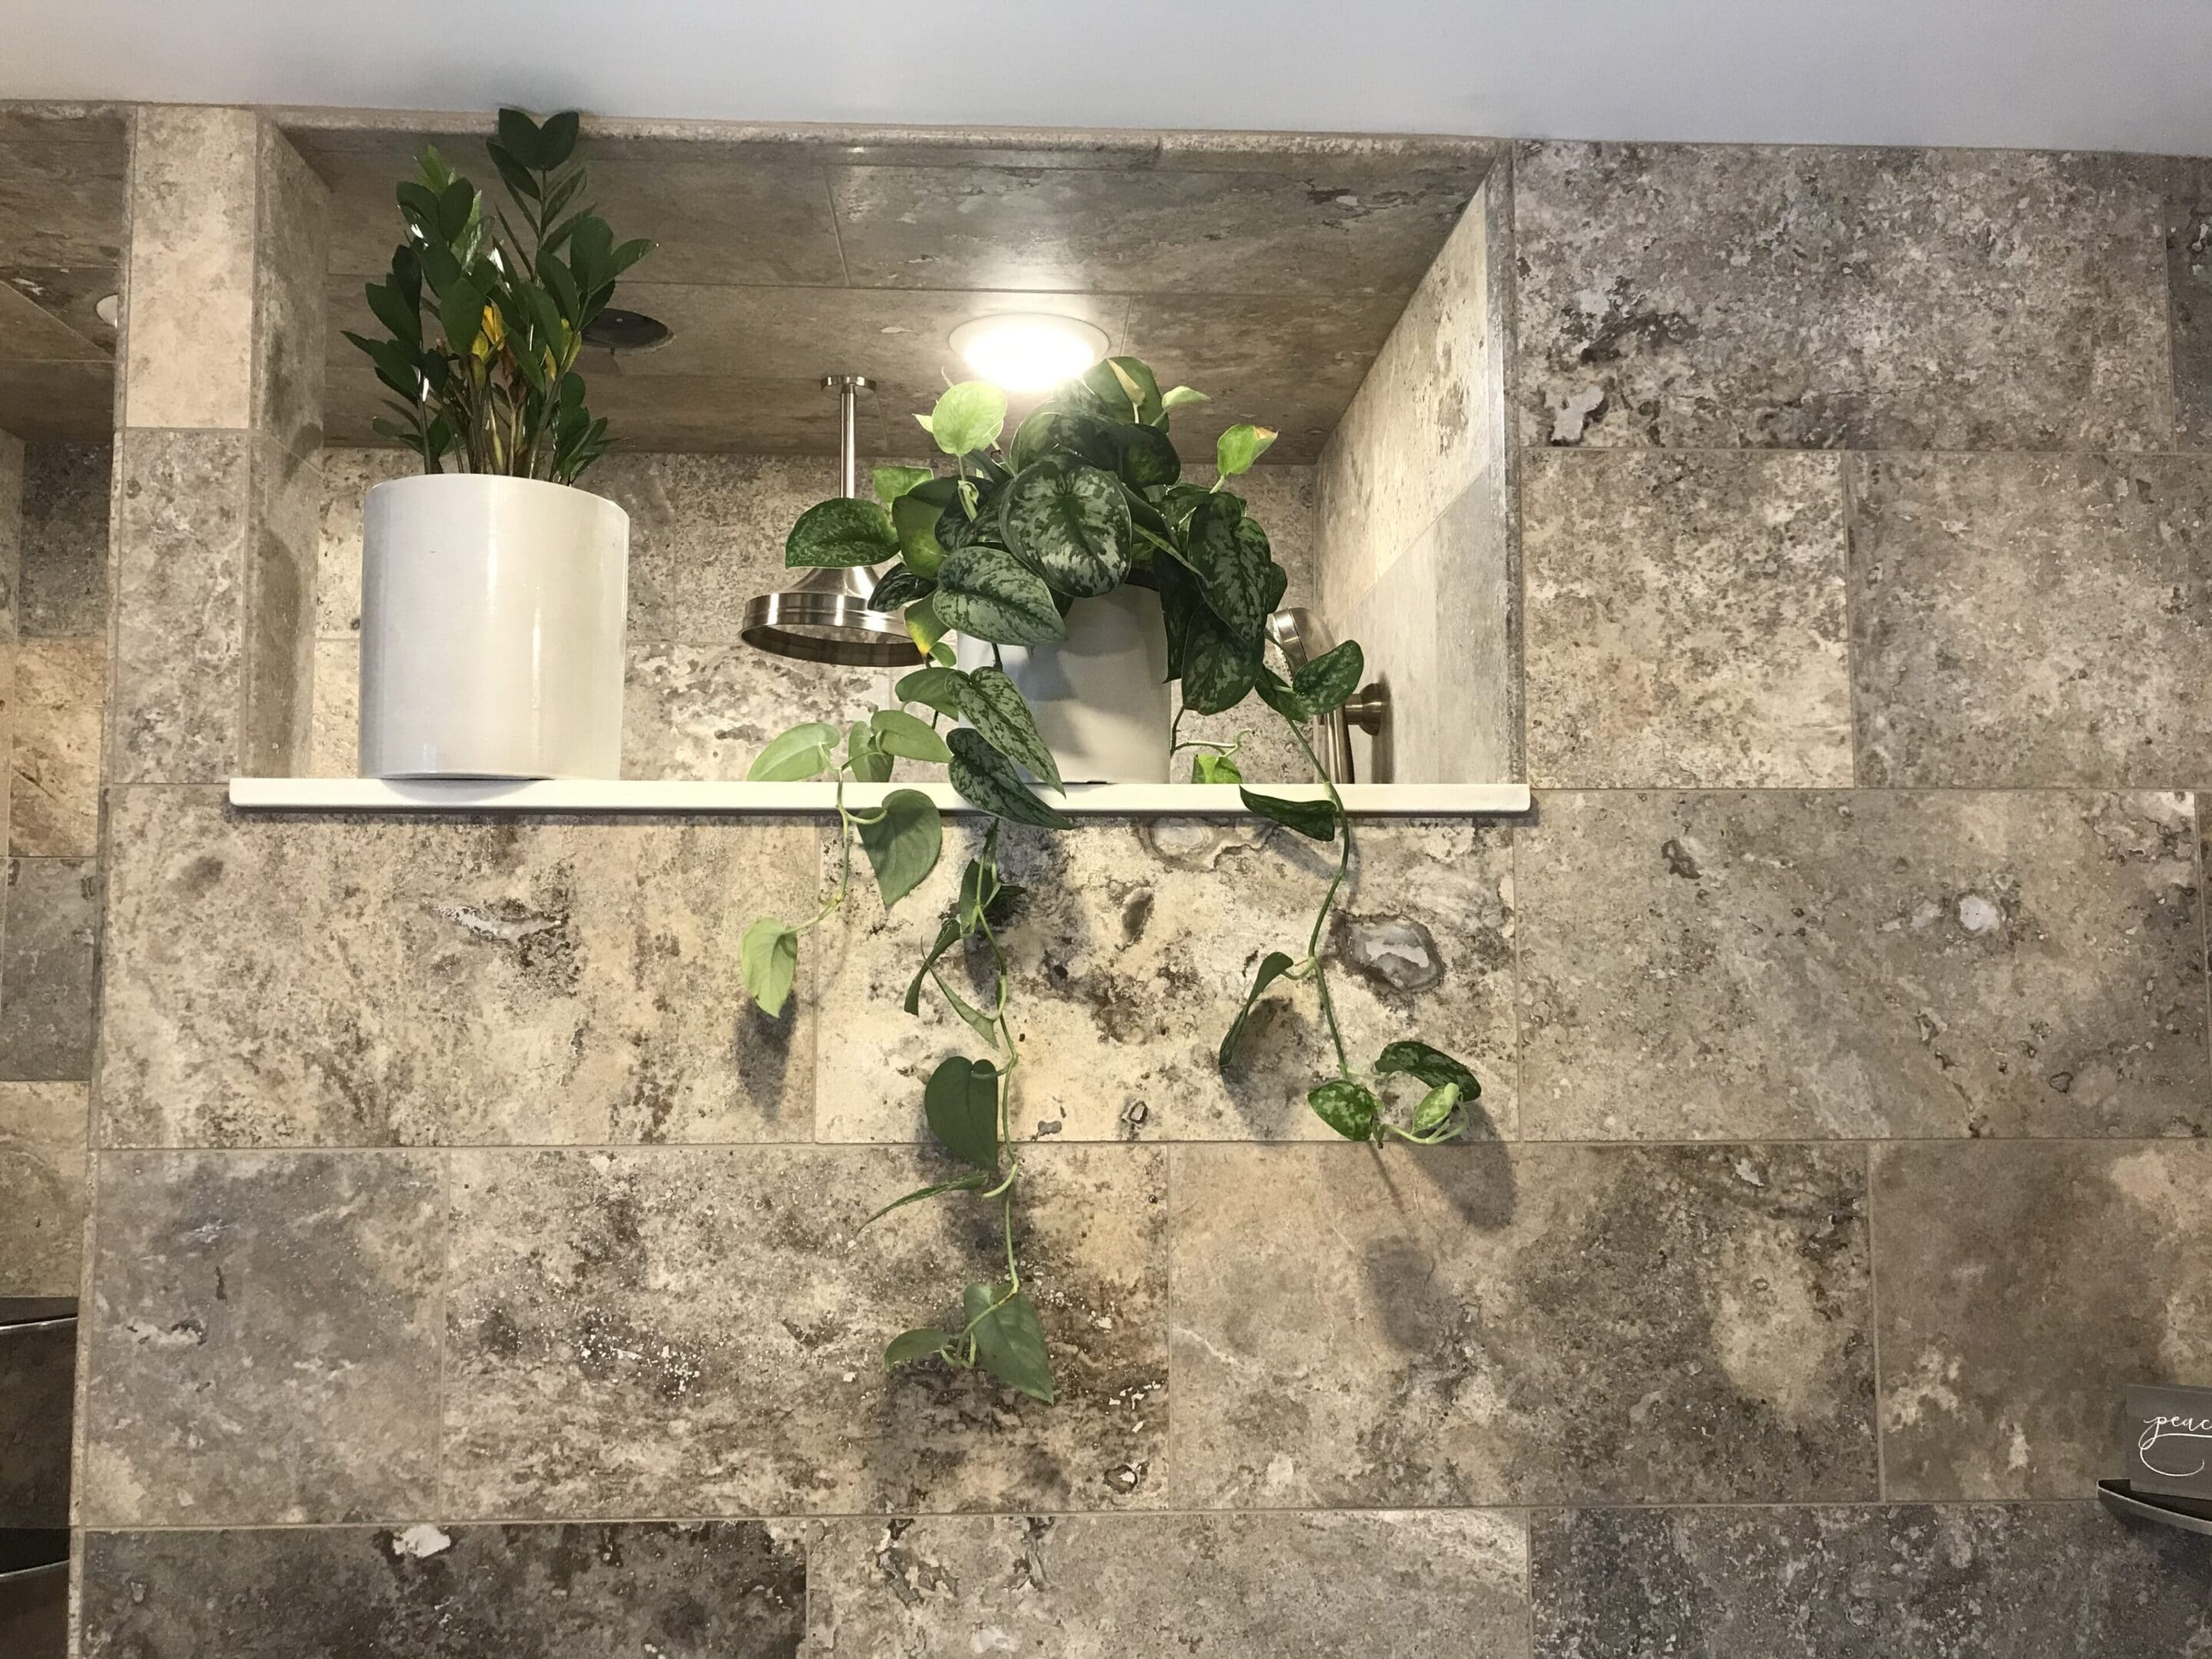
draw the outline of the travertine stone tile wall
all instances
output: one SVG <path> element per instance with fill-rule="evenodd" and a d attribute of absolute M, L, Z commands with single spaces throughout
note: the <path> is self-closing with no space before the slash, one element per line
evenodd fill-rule
<path fill-rule="evenodd" d="M 1775 1460 L 1746 1489 L 1676 1493 L 1647 1475 L 1630 1501 L 1755 1500 L 1749 1508 L 1568 1510 L 1537 1516 L 1531 1536 L 1534 1650 L 1551 1659 L 1668 1653 L 2041 1655 L 2185 1652 L 2212 1641 L 2212 1562 L 2201 1546 L 2128 1531 L 2087 1499 L 2113 1460 L 2118 1389 L 2131 1381 L 2212 1382 L 2199 1319 L 2212 1230 L 2201 811 L 2209 766 L 2207 524 L 2206 164 L 2112 156 L 1535 143 L 1517 148 L 1515 200 L 1528 763 L 1538 812 L 1516 832 L 1522 1133 L 1558 1140 L 1693 1143 L 1776 1192 L 1757 1163 L 1779 1143 L 1856 1161 L 1851 1214 L 1867 1235 L 1865 1300 L 1833 1303 L 1859 1340 L 1873 1446 L 1850 1494 L 1888 1507 L 1832 1508 Z M 1795 1376 L 1819 1350 L 1778 1335 L 1722 1351 L 1791 1355 Z M 1772 1306 L 1805 1305 L 1805 1293 L 1770 1275 Z M 1774 1374 L 1753 1391 L 1771 1404 L 1793 1385 Z"/>
<path fill-rule="evenodd" d="M 0 1296 L 75 1296 L 78 1287 L 87 1177 L 87 1091 L 94 1037 L 94 969 L 98 909 L 97 814 L 105 648 L 109 446 L 17 441 L 0 437 L 0 730 L 9 764 L 0 813 L 9 842 L 0 890 Z"/>
<path fill-rule="evenodd" d="M 1314 1032 L 1297 997 L 1263 1005 L 1272 1058 L 1222 1079 L 1207 1056 L 1249 972 L 1327 878 L 1302 842 L 1219 824 L 1104 825 L 1007 849 L 1046 889 L 1018 925 L 1030 1277 L 1057 1355 L 1063 1399 L 1048 1413 L 940 1369 L 884 1376 L 875 1350 L 998 1249 L 987 1219 L 956 1207 L 860 1218 L 942 1164 L 919 1145 L 915 1079 L 955 1034 L 896 1011 L 917 921 L 859 897 L 806 945 L 797 1012 L 768 1023 L 738 994 L 733 940 L 750 915 L 811 903 L 828 846 L 817 825 L 243 819 L 211 779 L 111 787 L 82 1504 L 82 1652 L 105 1659 L 404 1652 L 500 1656 L 647 1645 L 671 1654 L 1316 1652 L 1557 1659 L 1748 1654 L 2031 1659 L 2212 1650 L 2212 1554 L 2115 1523 L 2088 1498 L 2125 1381 L 2203 1381 L 2212 1213 L 2196 663 L 2205 603 L 2193 580 L 2197 367 L 2189 167 L 2075 157 L 1524 145 L 1479 227 L 1503 293 L 1499 524 L 1526 524 L 1501 649 L 1526 623 L 1528 823 L 1373 824 L 1338 942 L 1359 1035 L 1438 1035 L 1483 1074 L 1485 1115 L 1467 1145 L 1384 1153 L 1317 1138 L 1292 1097 Z M 696 722 L 644 720 L 668 769 L 721 767 L 755 742 L 716 617 L 753 589 L 741 532 L 769 464 L 635 459 L 638 647 L 698 653 L 633 687 L 650 711 L 698 684 Z M 179 594 L 227 556 L 222 537 L 175 537 Z M 342 660 L 350 621 L 343 576 L 324 585 L 323 649 Z M 347 489 L 330 484 L 323 556 L 343 569 Z M 1437 659 L 1438 707 L 1470 705 L 1482 681 Z"/>
<path fill-rule="evenodd" d="M 1392 697 L 1384 733 L 1353 732 L 1354 768 L 1365 781 L 1483 783 L 1520 776 L 1517 551 L 1514 530 L 1516 454 L 1509 435 L 1513 239 L 1510 164 L 1494 167 L 1413 295 L 1324 450 L 1316 471 L 1317 581 L 1322 617 L 1333 637 L 1360 640 L 1370 674 Z"/>

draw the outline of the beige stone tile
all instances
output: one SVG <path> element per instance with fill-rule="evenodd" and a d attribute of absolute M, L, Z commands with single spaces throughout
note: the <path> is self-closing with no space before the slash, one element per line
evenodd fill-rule
<path fill-rule="evenodd" d="M 439 1161 L 427 1153 L 104 1153 L 98 1162 L 94 1303 L 87 1311 L 88 1374 L 80 1503 L 88 1526 L 248 1524 L 408 1519 L 428 1512 L 434 1499 L 440 1396 L 439 1283 L 446 1226 Z"/>
<path fill-rule="evenodd" d="M 113 479 L 113 445 L 104 440 L 96 443 L 33 443 L 25 448 L 22 488 L 22 529 L 19 605 L 21 633 L 23 637 L 105 636 L 107 626 L 110 500 Z"/>
<path fill-rule="evenodd" d="M 817 830 L 800 824 L 252 817 L 228 813 L 216 788 L 115 790 L 101 988 L 103 1144 L 259 1146 L 753 1140 L 805 1138 L 811 1130 L 813 997 L 805 979 L 779 1021 L 760 1015 L 741 991 L 737 942 L 756 913 L 810 914 L 816 890 Z"/>
<path fill-rule="evenodd" d="M 1202 1653 L 1212 1659 L 1273 1659 L 1290 1654 L 1331 1654 L 1343 1659 L 1526 1659 L 1526 1540 L 1522 1519 L 1498 1512 L 1378 1512 L 1335 1514 L 945 1517 L 830 1522 L 813 1541 L 809 1559 L 810 1655 L 1023 1651 L 1079 1659 L 1140 1654 Z"/>
<path fill-rule="evenodd" d="M 106 746 L 110 778 L 118 782 L 215 782 L 239 771 L 246 568 L 254 535 L 252 489 L 253 439 L 243 431 L 133 431 L 120 436 L 114 559 L 114 644 Z"/>
<path fill-rule="evenodd" d="M 2156 191 L 2133 158 L 2029 151 L 1548 143 L 1520 145 L 1515 161 L 1520 329 L 1521 443 L 1527 446 L 1910 449 L 2129 449 L 2164 447 L 2172 433 L 2165 264 Z"/>
<path fill-rule="evenodd" d="M 2119 1474 L 2120 1409 L 2125 1384 L 2200 1382 L 2212 1362 L 2212 1342 L 2201 1314 L 2212 1297 L 2212 1148 L 2194 1141 L 2109 1146 L 2078 1143 L 1892 1144 L 1875 1152 L 1874 1194 L 1881 1299 L 1881 1393 L 1886 1493 L 1899 1498 L 2041 1498 L 2079 1496 L 2099 1477 Z"/>
<path fill-rule="evenodd" d="M 2185 1654 L 2212 1639 L 2203 1556 L 2186 1536 L 2162 1528 L 2118 1525 L 2097 1502 L 2029 1504 L 1638 1508 L 1556 1512 L 1533 1518 L 1530 1546 L 1536 1651 L 1575 1659 L 1663 1652 L 1761 1655 L 1765 1659 L 1867 1659 L 1905 1653 L 1996 1658 L 2047 1654 Z"/>
<path fill-rule="evenodd" d="M 1864 1499 L 1875 1496 L 1876 1475 L 1864 1153 L 1856 1147 L 1596 1148 L 1473 1144 L 1432 1148 L 1189 1146 L 1174 1148 L 1171 1502 L 1194 1509 Z"/>
<path fill-rule="evenodd" d="M 790 1528 L 755 1522 L 650 1522 L 605 1525 L 441 1525 L 434 1540 L 407 1529 L 348 1527 L 114 1532 L 88 1534 L 81 1571 L 87 1652 L 162 1659 L 328 1653 L 331 1641 L 368 1641 L 413 1659 L 520 1659 L 528 1655 L 614 1653 L 723 1659 L 790 1659 L 801 1636 L 806 1594 L 806 1552 Z"/>
<path fill-rule="evenodd" d="M 99 868 L 91 859 L 15 858 L 7 861 L 4 933 L 0 933 L 0 1079 L 40 1081 L 82 1081 L 91 1077 L 94 1048 L 94 966 L 100 911 Z"/>
<path fill-rule="evenodd" d="M 315 641 L 307 775 L 320 777 L 352 777 L 359 775 L 358 710 L 359 702 L 359 644 L 353 636 Z"/>
<path fill-rule="evenodd" d="M 2168 787 L 2212 779 L 2212 644 L 2202 623 L 2212 601 L 2212 461 L 2188 457 L 1936 456 L 1854 457 L 1850 572 L 1860 782 L 1877 786 Z"/>
<path fill-rule="evenodd" d="M 1540 794 L 1537 821 L 1516 831 L 1522 926 L 1523 1126 L 1532 1138 L 1661 1139 L 1783 1137 L 2202 1135 L 2212 1124 L 2200 950 L 2200 884 L 2187 796 L 1931 793 L 1637 794 Z"/>
<path fill-rule="evenodd" d="M 881 1346 L 901 1330 L 948 1316 L 964 1281 L 1001 1273 L 997 1206 L 964 1197 L 903 1209 L 860 1232 L 872 1211 L 945 1170 L 909 1149 L 785 1147 L 717 1151 L 477 1152 L 453 1154 L 443 1510 L 459 1516 L 891 1512 L 1026 1507 L 1085 1510 L 1158 1504 L 1166 1423 L 1164 1157 L 1154 1149 L 1047 1147 L 1025 1153 L 1017 1210 L 1025 1286 L 1037 1303 L 1052 1352 L 1057 1402 L 1048 1407 L 933 1360 L 887 1375 Z"/>
<path fill-rule="evenodd" d="M 78 1294 L 87 1178 L 87 1089 L 82 1084 L 0 1083 L 0 1297 L 75 1297 Z"/>
<path fill-rule="evenodd" d="M 147 105 L 137 112 L 134 155 L 125 369 L 129 387 L 123 420 L 132 428 L 242 430 L 252 425 L 256 178 L 261 118 L 250 109 Z"/>
<path fill-rule="evenodd" d="M 1271 949 L 1301 954 L 1334 860 L 1316 843 L 1247 823 L 1158 820 L 1007 836 L 1000 857 L 1003 878 L 1028 890 L 1004 939 L 1014 974 L 1009 1011 L 1023 1055 L 1014 1095 L 1015 1133 L 1086 1140 L 1331 1138 L 1304 1098 L 1335 1066 L 1310 986 L 1280 986 L 1261 1004 L 1243 1055 L 1224 1077 L 1215 1056 L 1260 960 Z M 1332 931 L 1334 996 L 1354 1065 L 1369 1065 L 1389 1041 L 1416 1036 L 1462 1057 L 1485 1086 L 1476 1133 L 1514 1132 L 1513 908 L 1508 831 L 1465 823 L 1363 823 L 1357 879 Z M 916 1018 L 903 1012 L 901 1000 L 937 930 L 979 831 L 954 830 L 935 873 L 886 917 L 863 865 L 841 923 L 806 946 L 821 958 L 817 1138 L 826 1141 L 921 1139 L 922 1084 L 945 1054 L 981 1052 L 979 1040 L 931 993 Z M 947 979 L 970 1000 L 988 994 L 988 957 L 947 958 Z"/>
<path fill-rule="evenodd" d="M 1845 524 L 1840 464 L 1830 457 L 1540 453 L 1526 456 L 1521 477 L 1528 777 L 1540 787 L 1848 786 L 1853 779 L 1845 590 Z"/>
<path fill-rule="evenodd" d="M 106 663 L 104 638 L 27 638 L 14 647 L 15 692 L 11 706 L 12 752 L 8 820 L 10 851 L 16 856 L 89 857 L 96 852 Z"/>

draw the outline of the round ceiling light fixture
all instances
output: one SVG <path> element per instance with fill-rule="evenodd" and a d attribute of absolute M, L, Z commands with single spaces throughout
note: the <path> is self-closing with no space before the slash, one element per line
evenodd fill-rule
<path fill-rule="evenodd" d="M 975 374 L 1008 392 L 1045 392 L 1084 372 L 1104 356 L 1109 342 L 1104 331 L 1083 319 L 1047 313 L 1012 313 L 976 318 L 957 326 L 950 336 L 950 345 Z"/>

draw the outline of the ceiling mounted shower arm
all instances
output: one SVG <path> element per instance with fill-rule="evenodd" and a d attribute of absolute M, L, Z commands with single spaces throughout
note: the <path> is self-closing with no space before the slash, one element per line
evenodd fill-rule
<path fill-rule="evenodd" d="M 787 589 L 755 597 L 746 606 L 740 635 L 748 645 L 790 659 L 852 667 L 915 666 L 921 659 L 905 628 L 902 612 L 874 611 L 868 603 L 884 573 L 880 566 L 813 568 Z M 839 398 L 839 491 L 843 499 L 860 497 L 857 421 L 859 392 L 873 388 L 872 380 L 854 374 L 825 375 L 821 386 Z"/>
<path fill-rule="evenodd" d="M 1362 685 L 1343 704 L 1323 717 L 1318 756 L 1328 780 L 1341 786 L 1357 781 L 1349 732 L 1355 726 L 1372 737 L 1379 737 L 1386 727 L 1389 709 L 1389 693 L 1379 680 Z M 1293 674 L 1330 648 L 1325 628 L 1310 613 L 1299 606 L 1273 612 L 1267 620 L 1267 635 L 1280 649 Z"/>

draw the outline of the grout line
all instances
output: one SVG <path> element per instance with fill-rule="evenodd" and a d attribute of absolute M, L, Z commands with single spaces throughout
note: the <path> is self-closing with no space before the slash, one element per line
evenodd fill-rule
<path fill-rule="evenodd" d="M 1845 455 L 1838 459 L 1837 477 L 1844 540 L 1843 560 L 1844 667 L 1846 672 L 1847 756 L 1851 785 L 1855 789 L 1862 786 L 1865 769 L 1862 763 L 1862 733 L 1856 625 L 1858 616 L 1856 570 L 1858 562 L 1856 542 L 1857 508 L 1856 483 L 1857 469 L 1851 457 Z"/>
<path fill-rule="evenodd" d="M 1869 1270 L 1869 1328 L 1870 1335 L 1873 1393 L 1873 1425 L 1875 1455 L 1876 1497 L 1887 1499 L 1890 1490 L 1886 1456 L 1885 1423 L 1886 1393 L 1881 1358 L 1878 1247 L 1875 1213 L 1875 1168 L 1879 1155 L 1879 1145 L 1870 1142 L 1865 1149 L 1864 1184 Z"/>
<path fill-rule="evenodd" d="M 633 1153 L 672 1156 L 707 1152 L 759 1155 L 808 1152 L 891 1154 L 924 1150 L 931 1143 L 919 1139 L 826 1141 L 793 1139 L 670 1141 L 317 1143 L 242 1146 L 205 1143 L 136 1144 L 92 1148 L 110 1156 L 310 1156 L 343 1154 L 400 1157 L 451 1152 L 515 1155 Z M 1455 1142 L 1455 1150 L 1617 1149 L 1712 1151 L 1759 1147 L 1846 1148 L 1898 1146 L 2006 1148 L 2062 1146 L 2122 1147 L 2204 1145 L 2203 1137 L 2185 1133 L 2113 1135 L 1976 1135 L 1962 1133 L 1940 1135 L 1799 1136 L 1749 1133 L 1707 1139 L 1517 1137 Z M 1133 1153 L 1187 1146 L 1239 1147 L 1281 1152 L 1344 1152 L 1383 1151 L 1413 1157 L 1407 1150 L 1337 1139 L 1161 1136 L 1133 1141 L 1054 1135 L 1018 1141 L 1026 1152 L 1048 1154 L 1054 1146 L 1125 1150 Z"/>
<path fill-rule="evenodd" d="M 372 1533 L 390 1530 L 429 1517 L 450 1527 L 562 1527 L 580 1525 L 679 1525 L 877 1522 L 902 1518 L 981 1525 L 1016 1516 L 1140 1523 L 1179 1519 L 1248 1520 L 1342 1515 L 1444 1516 L 1488 1514 L 1532 1517 L 1540 1513 L 1794 1513 L 1817 1510 L 1874 1512 L 1899 1509 L 2081 1510 L 2099 1505 L 2094 1492 L 2082 1497 L 1954 1497 L 1903 1499 L 1799 1498 L 1776 1500 L 1574 1501 L 1553 1498 L 1452 1504 L 1376 1503 L 1276 1507 L 1178 1506 L 1088 1510 L 1018 1505 L 1001 1509 L 806 1510 L 797 1511 L 740 1510 L 692 1512 L 535 1515 L 521 1513 L 460 1516 L 442 1510 L 393 1512 L 382 1519 L 335 1522 L 220 1522 L 193 1525 L 162 1522 L 85 1528 L 85 1532 L 175 1534 L 313 1531 Z"/>
<path fill-rule="evenodd" d="M 438 1364 L 431 1488 L 432 1499 L 442 1508 L 447 1501 L 447 1432 L 449 1413 L 449 1349 L 447 1317 L 453 1268 L 453 1254 L 452 1148 L 439 1152 L 439 1262 L 433 1309 Z"/>

